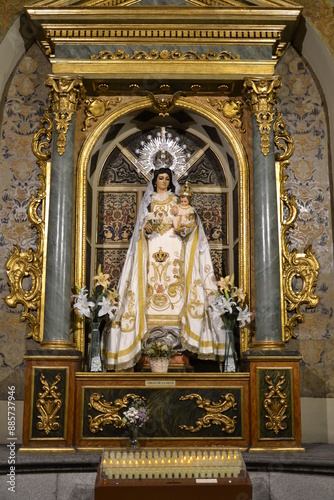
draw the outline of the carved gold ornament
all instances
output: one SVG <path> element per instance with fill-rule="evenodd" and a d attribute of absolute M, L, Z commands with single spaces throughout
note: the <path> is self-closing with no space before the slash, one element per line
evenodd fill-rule
<path fill-rule="evenodd" d="M 38 430 L 43 431 L 48 435 L 52 431 L 58 430 L 60 425 L 57 421 L 59 418 L 58 414 L 62 406 L 61 393 L 57 392 L 58 388 L 57 385 L 61 379 L 60 374 L 57 374 L 54 381 L 50 387 L 42 372 L 40 378 L 43 388 L 43 392 L 38 393 L 38 398 L 36 403 L 36 407 L 40 414 L 37 418 L 41 420 L 36 425 Z"/>
<path fill-rule="evenodd" d="M 275 112 L 274 111 L 274 106 L 277 101 L 277 90 L 282 86 L 280 77 L 275 77 L 272 79 L 245 79 L 243 91 L 245 101 L 256 118 L 261 136 L 261 149 L 264 156 L 268 155 L 270 148 L 270 143 L 269 136 Z"/>
<path fill-rule="evenodd" d="M 112 105 L 116 106 L 115 105 L 121 101 L 120 96 L 115 98 L 108 99 L 98 98 L 90 98 L 85 101 L 85 113 L 86 117 L 82 131 L 85 131 L 92 126 L 91 121 L 97 122 L 98 119 L 106 113 L 106 111 L 110 110 Z"/>
<path fill-rule="evenodd" d="M 179 96 L 183 93 L 179 91 L 172 95 L 164 94 L 154 94 L 150 92 L 147 92 L 148 97 L 151 99 L 152 104 L 154 108 L 159 114 L 159 115 L 164 117 L 168 116 L 170 112 L 174 107 Z"/>
<path fill-rule="evenodd" d="M 264 394 L 265 397 L 263 405 L 266 412 L 267 413 L 266 418 L 268 421 L 265 426 L 267 430 L 273 431 L 276 435 L 287 428 L 287 424 L 285 421 L 287 417 L 286 412 L 288 407 L 287 400 L 287 394 L 282 392 L 285 381 L 285 376 L 281 375 L 278 383 L 277 383 L 275 387 L 268 373 L 265 376 L 265 381 L 268 386 L 269 392 Z"/>
<path fill-rule="evenodd" d="M 90 431 L 95 434 L 102 430 L 107 425 L 111 425 L 117 429 L 127 427 L 126 423 L 123 422 L 122 417 L 119 413 L 122 408 L 127 408 L 131 400 L 139 399 L 144 400 L 146 399 L 135 394 L 128 394 L 121 399 L 119 398 L 115 399 L 115 402 L 106 402 L 103 395 L 98 393 L 92 393 L 88 405 L 88 409 L 94 409 L 101 413 L 94 418 L 90 415 L 88 415 L 89 427 Z"/>
<path fill-rule="evenodd" d="M 66 136 L 73 113 L 76 112 L 78 105 L 83 99 L 85 95 L 85 91 L 81 77 L 76 78 L 64 77 L 66 76 L 58 77 L 51 75 L 47 75 L 45 81 L 45 85 L 51 87 L 52 89 L 49 93 L 50 102 L 51 101 L 57 129 L 58 133 L 57 148 L 59 155 L 63 155 L 66 147 Z"/>
<path fill-rule="evenodd" d="M 48 108 L 41 120 L 42 127 L 35 133 L 32 146 L 33 152 L 37 158 L 37 162 L 41 170 L 41 174 L 38 176 L 41 183 L 41 188 L 37 190 L 37 195 L 31 195 L 28 211 L 28 217 L 33 227 L 37 229 L 37 233 L 36 250 L 29 249 L 27 252 L 22 252 L 18 246 L 14 244 L 14 249 L 10 254 L 7 262 L 6 267 L 11 293 L 5 299 L 7 306 L 15 308 L 20 302 L 24 307 L 24 311 L 21 315 L 22 320 L 28 320 L 30 328 L 27 338 L 33 338 L 37 343 L 41 341 L 40 321 L 43 268 L 43 250 L 46 239 L 45 228 L 45 203 L 47 188 L 46 184 L 47 162 L 51 155 L 49 150 L 52 138 L 52 119 L 50 115 L 50 109 Z M 27 289 L 24 285 L 24 280 L 30 280 L 30 285 Z M 31 313 L 36 310 L 36 314 Z"/>
<path fill-rule="evenodd" d="M 219 100 L 215 98 L 207 98 L 207 100 L 212 106 L 216 106 L 223 116 L 230 120 L 231 123 L 235 125 L 237 129 L 244 133 L 245 131 L 242 120 L 243 116 L 244 105 L 241 100 L 235 99 L 231 99 Z"/>
<path fill-rule="evenodd" d="M 199 55 L 196 51 L 190 50 L 183 52 L 179 49 L 170 50 L 164 49 L 161 51 L 155 49 L 148 51 L 142 50 L 137 50 L 130 54 L 121 49 L 119 49 L 114 52 L 107 50 L 102 50 L 97 55 L 91 54 L 91 60 L 170 60 L 215 60 L 240 60 L 240 55 L 235 56 L 229 51 L 221 51 L 217 53 L 213 50 L 209 50 L 205 53 Z"/>
<path fill-rule="evenodd" d="M 221 431 L 231 434 L 235 431 L 235 426 L 237 417 L 235 416 L 232 418 L 222 414 L 230 409 L 237 410 L 237 403 L 235 402 L 235 398 L 231 393 L 227 393 L 224 397 L 224 401 L 212 402 L 208 399 L 204 398 L 197 394 L 192 394 L 180 397 L 181 401 L 197 399 L 196 400 L 197 407 L 206 410 L 206 415 L 196 421 L 196 426 L 179 425 L 179 429 L 186 430 L 192 432 L 198 432 L 203 428 L 211 427 L 211 425 L 217 425 L 221 426 Z"/>
<path fill-rule="evenodd" d="M 284 173 L 290 162 L 288 161 L 292 154 L 293 150 L 293 143 L 291 138 L 285 128 L 286 124 L 282 117 L 282 113 L 278 111 L 278 116 L 274 123 L 274 139 L 276 147 L 283 152 L 275 154 L 277 169 L 277 173 L 279 184 L 280 208 L 281 265 L 282 265 L 282 292 L 285 305 L 282 312 L 283 334 L 283 340 L 287 342 L 296 337 L 294 332 L 294 328 L 297 323 L 302 323 L 304 319 L 300 309 L 301 305 L 306 305 L 307 309 L 315 308 L 319 302 L 319 297 L 314 294 L 314 290 L 317 283 L 319 268 L 319 264 L 312 250 L 311 245 L 307 246 L 303 252 L 299 252 L 295 249 L 289 252 L 289 243 L 288 239 L 289 231 L 294 228 L 294 224 L 298 214 L 297 204 L 294 196 L 290 196 L 284 188 L 287 177 Z M 297 289 L 296 282 L 300 285 Z"/>

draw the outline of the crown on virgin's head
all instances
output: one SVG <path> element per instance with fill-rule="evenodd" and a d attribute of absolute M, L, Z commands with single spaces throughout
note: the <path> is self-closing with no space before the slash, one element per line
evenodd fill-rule
<path fill-rule="evenodd" d="M 173 138 L 171 133 L 167 133 L 163 126 L 160 133 L 154 138 L 150 135 L 147 136 L 148 142 L 141 141 L 141 148 L 136 150 L 136 152 L 139 156 L 139 158 L 136 162 L 137 171 L 142 173 L 147 176 L 152 170 L 157 170 L 161 168 L 168 168 L 175 173 L 174 174 L 177 179 L 186 173 L 189 166 L 187 160 L 190 156 L 190 154 L 185 152 L 186 148 L 186 145 L 179 145 L 179 137 Z"/>

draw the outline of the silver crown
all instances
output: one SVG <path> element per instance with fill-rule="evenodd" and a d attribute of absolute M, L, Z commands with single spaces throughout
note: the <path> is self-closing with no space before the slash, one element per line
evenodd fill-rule
<path fill-rule="evenodd" d="M 136 163 L 137 170 L 147 176 L 151 170 L 156 170 L 167 167 L 172 171 L 177 179 L 186 173 L 189 166 L 187 160 L 190 156 L 190 154 L 185 152 L 186 146 L 182 146 L 178 145 L 179 139 L 177 136 L 174 140 L 171 133 L 167 133 L 163 126 L 160 131 L 155 138 L 149 135 L 146 143 L 142 140 L 141 148 L 136 150 L 136 153 L 140 156 Z"/>

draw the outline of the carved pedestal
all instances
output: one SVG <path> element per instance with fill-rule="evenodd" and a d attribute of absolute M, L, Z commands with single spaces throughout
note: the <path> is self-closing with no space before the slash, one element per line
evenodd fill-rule
<path fill-rule="evenodd" d="M 124 411 L 128 409 L 135 397 L 144 398 L 150 414 L 148 420 L 140 430 L 139 441 L 142 447 L 186 446 L 213 446 L 224 445 L 231 447 L 247 448 L 249 441 L 249 374 L 245 373 L 222 374 L 152 373 L 76 373 L 76 410 L 75 419 L 76 423 L 75 444 L 77 448 L 94 448 L 122 446 L 128 446 L 128 428 L 122 419 Z"/>
<path fill-rule="evenodd" d="M 81 368 L 81 352 L 63 350 L 60 355 L 59 350 L 41 350 L 28 353 L 26 357 L 26 376 L 24 406 L 23 445 L 20 451 L 37 450 L 73 451 L 74 419 L 75 372 Z"/>
<path fill-rule="evenodd" d="M 245 371 L 250 371 L 251 425 L 250 451 L 262 451 L 266 449 L 302 451 L 301 444 L 301 425 L 300 402 L 299 371 L 299 364 L 301 357 L 298 352 L 284 351 L 254 351 L 245 352 L 243 359 L 243 364 Z"/>

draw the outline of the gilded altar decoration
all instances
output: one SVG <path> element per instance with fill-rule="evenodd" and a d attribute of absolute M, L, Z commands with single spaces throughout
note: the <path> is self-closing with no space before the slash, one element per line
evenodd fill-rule
<path fill-rule="evenodd" d="M 288 239 L 289 231 L 294 228 L 294 224 L 297 218 L 298 212 L 296 201 L 294 196 L 290 196 L 284 188 L 287 177 L 284 173 L 290 162 L 289 161 L 293 151 L 293 142 L 286 130 L 286 126 L 285 122 L 282 118 L 282 113 L 278 110 L 277 117 L 274 123 L 274 138 L 276 147 L 283 153 L 276 153 L 276 160 L 278 168 L 277 174 L 279 178 L 281 251 L 282 279 L 282 293 L 286 306 L 282 310 L 283 340 L 286 342 L 290 341 L 292 337 L 296 338 L 294 328 L 297 323 L 302 323 L 304 319 L 303 314 L 300 310 L 301 305 L 305 305 L 309 309 L 316 307 L 319 302 L 319 297 L 314 294 L 314 290 L 317 283 L 319 268 L 319 264 L 312 250 L 311 245 L 307 246 L 303 252 L 299 252 L 294 248 L 291 252 L 289 249 L 289 243 Z M 294 286 L 298 281 L 298 287 Z"/>
<path fill-rule="evenodd" d="M 226 412 L 231 409 L 236 411 L 237 407 L 237 404 L 234 397 L 231 393 L 227 393 L 224 397 L 224 401 L 212 402 L 208 398 L 203 398 L 197 394 L 190 394 L 186 396 L 181 396 L 179 400 L 183 401 L 196 399 L 197 408 L 201 408 L 206 411 L 206 415 L 202 418 L 198 418 L 196 422 L 196 427 L 194 426 L 180 425 L 180 429 L 192 432 L 198 432 L 203 428 L 211 427 L 211 425 L 217 425 L 221 426 L 221 431 L 231 435 L 235 430 L 235 426 L 237 417 L 235 415 L 231 418 L 222 413 Z"/>
<path fill-rule="evenodd" d="M 111 425 L 118 429 L 127 427 L 127 423 L 123 420 L 123 416 L 118 413 L 124 408 L 128 409 L 131 405 L 131 401 L 140 400 L 145 401 L 145 398 L 135 394 L 128 394 L 121 399 L 119 398 L 115 399 L 114 403 L 105 401 L 104 396 L 98 393 L 92 393 L 88 405 L 88 409 L 94 409 L 100 413 L 94 417 L 88 414 L 89 427 L 90 431 L 95 434 L 103 430 L 104 426 Z"/>
<path fill-rule="evenodd" d="M 27 338 L 32 338 L 37 342 L 42 341 L 42 333 L 40 329 L 41 298 L 43 283 L 43 251 L 46 240 L 45 217 L 45 202 L 47 194 L 47 163 L 51 155 L 49 150 L 52 138 L 52 119 L 50 115 L 50 109 L 48 108 L 41 120 L 41 128 L 35 133 L 32 146 L 33 152 L 37 158 L 37 162 L 41 170 L 39 177 L 41 184 L 41 188 L 37 190 L 37 195 L 31 195 L 30 202 L 28 208 L 28 217 L 33 227 L 36 228 L 38 236 L 36 243 L 36 250 L 30 249 L 26 252 L 22 252 L 18 246 L 14 244 L 14 249 L 10 254 L 6 265 L 6 269 L 9 281 L 11 292 L 12 293 L 5 298 L 7 306 L 15 308 L 20 302 L 24 307 L 24 311 L 21 315 L 22 320 L 28 320 L 30 328 Z M 30 285 L 28 288 L 23 285 L 26 279 L 30 280 Z M 35 315 L 31 311 L 36 311 Z"/>
<path fill-rule="evenodd" d="M 170 112 L 174 107 L 178 98 L 183 92 L 177 92 L 172 95 L 162 94 L 164 95 L 158 95 L 148 92 L 147 95 L 151 99 L 153 107 L 159 114 L 159 115 L 164 117 L 168 116 Z"/>
<path fill-rule="evenodd" d="M 280 77 L 275 77 L 272 79 L 245 79 L 243 92 L 245 95 L 244 100 L 256 118 L 261 136 L 261 149 L 264 156 L 268 155 L 270 148 L 270 143 L 269 136 L 275 113 L 274 106 L 277 103 L 278 89 L 282 86 Z"/>
<path fill-rule="evenodd" d="M 287 424 L 285 421 L 287 417 L 286 413 L 288 408 L 287 398 L 287 394 L 283 392 L 283 387 L 286 381 L 285 376 L 281 375 L 276 385 L 274 385 L 268 373 L 265 376 L 265 382 L 267 383 L 269 391 L 264 394 L 265 399 L 263 403 L 266 413 L 266 419 L 269 419 L 266 423 L 266 429 L 274 431 L 276 435 L 287 428 Z"/>
<path fill-rule="evenodd" d="M 81 77 L 76 78 L 64 77 L 66 76 L 58 77 L 48 74 L 45 80 L 45 85 L 51 87 L 52 89 L 49 94 L 50 101 L 52 102 L 53 111 L 55 118 L 56 126 L 58 134 L 57 147 L 59 155 L 63 155 L 66 147 L 66 136 L 73 113 L 75 113 L 79 104 L 84 97 L 85 91 Z"/>
<path fill-rule="evenodd" d="M 40 414 L 38 417 L 41 421 L 37 423 L 37 429 L 43 431 L 48 435 L 49 435 L 51 431 L 55 431 L 59 429 L 59 422 L 56 421 L 60 418 L 58 414 L 62 406 L 61 393 L 56 391 L 58 390 L 57 384 L 59 383 L 61 379 L 60 374 L 57 374 L 54 381 L 50 386 L 42 372 L 40 378 L 43 388 L 43 392 L 38 393 L 38 398 L 36 403 L 36 407 Z"/>
<path fill-rule="evenodd" d="M 81 131 L 87 131 L 92 125 L 91 121 L 97 122 L 98 119 L 106 113 L 106 111 L 110 110 L 112 105 L 114 106 L 122 100 L 119 96 L 115 98 L 106 99 L 100 98 L 90 98 L 85 101 L 85 113 L 86 117 L 84 121 L 84 125 Z"/>
<path fill-rule="evenodd" d="M 229 99 L 221 100 L 214 98 L 207 98 L 207 100 L 212 106 L 216 106 L 218 110 L 223 114 L 223 116 L 230 120 L 231 123 L 235 125 L 237 129 L 244 133 L 245 131 L 242 119 L 243 119 L 244 105 L 239 99 Z"/>
<path fill-rule="evenodd" d="M 240 60 L 240 55 L 234 56 L 231 51 L 221 51 L 217 53 L 212 49 L 202 54 L 198 54 L 198 52 L 193 50 L 188 50 L 183 53 L 180 49 L 176 49 L 169 51 L 168 49 L 164 49 L 161 51 L 154 49 L 147 51 L 142 49 L 134 51 L 132 54 L 126 53 L 124 49 L 119 49 L 114 52 L 107 50 L 103 50 L 98 53 L 98 55 L 91 54 L 91 59 L 94 60 L 165 60 L 211 60 Z"/>

